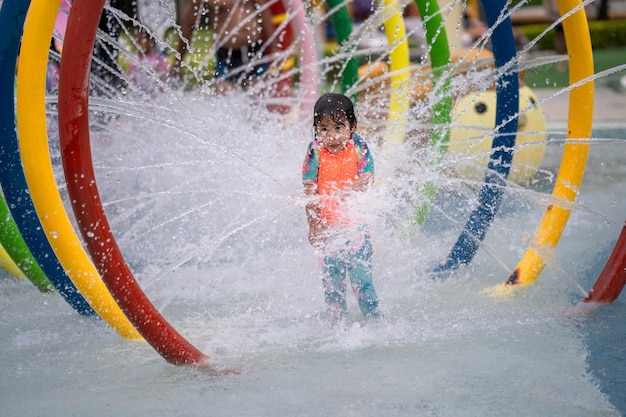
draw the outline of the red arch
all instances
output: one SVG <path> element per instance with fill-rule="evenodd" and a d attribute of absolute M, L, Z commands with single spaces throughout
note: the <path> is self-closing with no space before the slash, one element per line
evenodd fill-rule
<path fill-rule="evenodd" d="M 167 362 L 177 365 L 196 365 L 211 372 L 216 372 L 207 362 L 209 358 L 186 340 L 165 320 L 143 292 L 126 263 L 116 242 L 103 209 L 96 182 L 92 163 L 88 122 L 88 92 L 89 68 L 99 19 L 103 9 L 104 0 L 74 0 L 69 16 L 61 64 L 59 90 L 59 128 L 64 170 L 72 206 L 88 249 L 107 287 L 122 310 L 144 338 Z"/>
<path fill-rule="evenodd" d="M 620 235 L 608 260 L 598 278 L 590 291 L 588 297 L 583 301 L 604 304 L 610 304 L 618 298 L 626 282 L 626 222 L 622 228 Z"/>

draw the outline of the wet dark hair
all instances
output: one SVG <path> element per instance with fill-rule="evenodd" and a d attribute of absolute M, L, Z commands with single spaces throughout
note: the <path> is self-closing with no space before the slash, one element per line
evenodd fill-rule
<path fill-rule="evenodd" d="M 348 121 L 351 130 L 357 129 L 357 121 L 352 101 L 346 96 L 342 94 L 332 93 L 328 93 L 321 96 L 317 101 L 314 107 L 314 114 L 313 125 L 315 129 L 324 117 L 328 117 L 335 122 L 341 122 Z"/>

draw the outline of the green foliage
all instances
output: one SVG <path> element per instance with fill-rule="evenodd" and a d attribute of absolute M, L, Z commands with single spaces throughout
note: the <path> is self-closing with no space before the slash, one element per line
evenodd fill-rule
<path fill-rule="evenodd" d="M 529 70 L 525 75 L 524 80 L 527 85 L 533 89 L 542 88 L 562 88 L 569 85 L 569 73 L 567 67 L 561 67 L 557 64 L 549 64 L 534 68 Z M 594 72 L 597 73 L 609 69 L 614 68 L 625 63 L 626 59 L 625 57 L 624 46 L 618 48 L 598 49 L 593 49 Z M 596 79 L 596 85 L 603 85 L 613 87 L 619 85 L 619 80 L 624 73 L 624 71 Z"/>
<path fill-rule="evenodd" d="M 592 48 L 597 49 L 622 47 L 626 46 L 626 20 L 609 20 L 607 21 L 589 21 L 589 28 L 591 36 Z M 532 24 L 528 25 L 519 26 L 528 39 L 532 40 L 538 37 L 549 25 L 547 24 Z M 553 49 L 554 41 L 554 29 L 547 32 L 542 38 L 538 40 L 536 47 L 542 50 L 549 50 Z"/>
<path fill-rule="evenodd" d="M 609 21 L 593 21 L 589 23 L 592 42 L 593 49 L 620 47 L 626 46 L 626 20 L 611 20 Z"/>

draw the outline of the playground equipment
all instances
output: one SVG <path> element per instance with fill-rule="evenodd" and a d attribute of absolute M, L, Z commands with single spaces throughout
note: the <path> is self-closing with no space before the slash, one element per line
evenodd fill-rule
<path fill-rule="evenodd" d="M 0 129 L 3 160 L 0 169 L 3 192 L 18 229 L 37 263 L 55 287 L 77 311 L 86 314 L 96 313 L 126 338 L 145 338 L 168 362 L 178 365 L 195 365 L 212 372 L 216 371 L 209 363 L 209 357 L 193 346 L 163 318 L 140 288 L 118 247 L 101 203 L 91 161 L 88 120 L 89 66 L 98 20 L 105 1 L 74 0 L 69 15 L 62 59 L 58 113 L 65 175 L 74 211 L 86 248 L 82 247 L 58 195 L 46 147 L 44 80 L 47 52 L 60 2 L 15 0 L 3 2 L 0 12 L 0 24 L 13 29 L 0 43 L 0 70 L 2 117 Z M 580 0 L 560 0 L 559 5 L 570 58 L 570 97 L 567 140 L 551 201 L 528 250 L 504 284 L 495 289 L 495 293 L 507 292 L 535 281 L 545 266 L 545 259 L 560 240 L 583 177 L 589 145 L 576 140 L 590 136 L 593 105 L 593 63 L 585 13 Z M 483 0 L 492 43 L 495 63 L 495 119 L 488 163 L 477 205 L 448 257 L 436 270 L 442 272 L 470 263 L 497 212 L 509 176 L 519 129 L 520 102 L 519 71 L 510 17 L 504 1 Z M 433 92 L 441 98 L 433 107 L 431 146 L 445 152 L 451 139 L 449 124 L 453 123 L 450 56 L 441 22 L 447 8 L 426 7 L 426 1 L 416 0 L 424 22 L 430 53 Z M 410 72 L 407 37 L 398 3 L 386 1 L 380 5 L 388 10 L 384 24 L 389 46 L 390 102 L 385 137 L 389 143 L 405 141 L 409 104 Z M 300 59 L 301 103 L 299 110 L 305 115 L 317 94 L 313 32 L 301 2 L 284 2 L 287 24 L 291 25 Z M 608 304 L 616 299 L 624 285 L 625 238 L 623 230 L 613 253 L 586 301 Z M 342 75 L 342 90 L 351 95 L 358 79 L 349 53 Z M 14 68 L 23 25 L 24 32 L 17 79 L 17 118 L 14 112 Z M 350 31 L 337 20 L 340 49 L 350 52 Z M 29 272 L 16 252 L 6 251 L 26 276 Z M 345 6 L 329 4 L 339 9 L 345 23 Z"/>

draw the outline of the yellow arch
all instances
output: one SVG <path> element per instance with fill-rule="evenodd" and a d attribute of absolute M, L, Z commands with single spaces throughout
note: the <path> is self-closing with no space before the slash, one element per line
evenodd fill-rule
<path fill-rule="evenodd" d="M 2 268 L 10 274 L 17 277 L 23 278 L 24 276 L 23 272 L 19 268 L 12 259 L 6 251 L 2 245 L 0 245 L 0 267 Z"/>
<path fill-rule="evenodd" d="M 32 0 L 24 28 L 18 73 L 17 98 L 17 122 L 19 142 L 25 174 L 34 205 L 48 239 L 61 264 L 80 292 L 99 315 L 123 337 L 131 339 L 141 339 L 140 335 L 124 315 L 104 284 L 76 234 L 63 205 L 54 176 L 49 154 L 45 110 L 45 80 L 49 47 L 56 15 L 60 5 L 60 0 Z"/>
<path fill-rule="evenodd" d="M 396 143 L 400 143 L 404 141 L 407 125 L 409 105 L 410 72 L 408 68 L 410 64 L 408 40 L 406 36 L 406 31 L 403 17 L 402 16 L 402 3 L 396 0 L 381 0 L 385 7 L 392 8 L 393 14 L 385 21 L 384 26 L 385 31 L 389 44 L 392 49 L 390 53 L 391 89 L 390 98 L 390 103 L 385 139 L 390 142 Z"/>
<path fill-rule="evenodd" d="M 528 285 L 535 281 L 545 266 L 544 259 L 550 257 L 562 234 L 572 211 L 568 207 L 577 197 L 583 177 L 587 159 L 589 144 L 578 143 L 580 138 L 587 138 L 591 136 L 594 96 L 594 81 L 587 81 L 571 88 L 569 99 L 568 128 L 562 161 L 549 205 L 544 214 L 533 241 L 509 278 L 504 284 L 495 288 L 496 292 L 508 292 L 518 285 Z M 592 76 L 594 72 L 592 50 L 588 24 L 583 7 L 562 21 L 569 55 L 569 84 L 573 85 Z M 561 17 L 581 4 L 581 0 L 557 0 Z"/>

